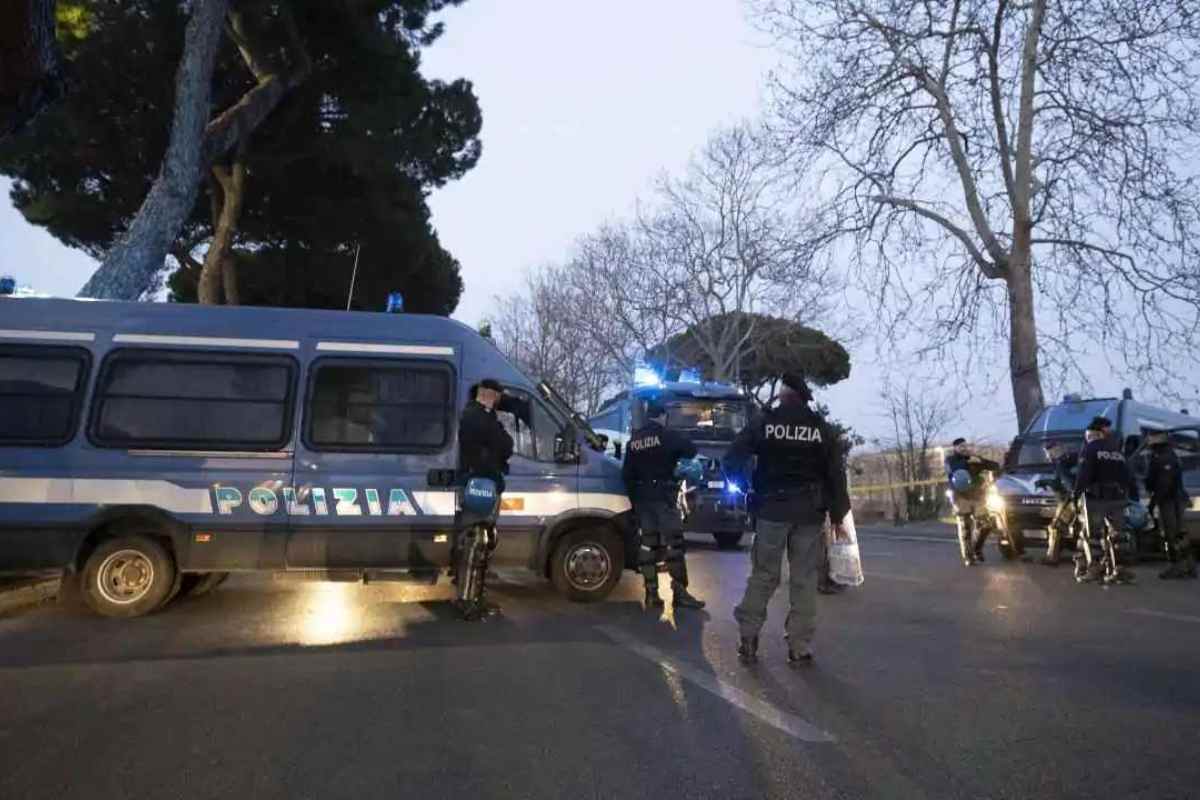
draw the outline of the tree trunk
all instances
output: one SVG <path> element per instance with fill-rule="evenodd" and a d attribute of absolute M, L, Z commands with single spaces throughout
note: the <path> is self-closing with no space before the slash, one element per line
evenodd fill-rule
<path fill-rule="evenodd" d="M 0 140 L 20 130 L 43 109 L 65 94 L 66 85 L 61 53 L 56 40 L 55 0 L 5 0 L 0 6 Z"/>
<path fill-rule="evenodd" d="M 82 297 L 137 300 L 163 265 L 165 257 L 194 205 L 201 175 L 203 137 L 210 115 L 211 80 L 229 0 L 194 0 L 185 35 L 185 49 L 176 77 L 176 93 L 170 139 L 161 170 L 126 234 L 110 250 L 101 266 L 79 293 Z"/>
<path fill-rule="evenodd" d="M 238 305 L 240 301 L 232 252 L 232 244 L 238 228 L 243 204 L 246 172 L 244 144 L 240 149 L 232 167 L 218 165 L 213 168 L 214 218 L 214 236 L 205 257 L 198 289 L 198 299 L 201 304 L 217 304 Z"/>
<path fill-rule="evenodd" d="M 1028 226 L 1018 227 L 1008 269 L 1007 282 L 1009 301 L 1010 335 L 1010 371 L 1014 402 L 1020 430 L 1024 430 L 1045 405 L 1040 375 L 1032 277 Z"/>

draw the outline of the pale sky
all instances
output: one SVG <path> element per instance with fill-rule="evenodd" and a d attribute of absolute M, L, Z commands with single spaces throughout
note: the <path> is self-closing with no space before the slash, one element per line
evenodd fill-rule
<path fill-rule="evenodd" d="M 716 126 L 756 115 L 762 105 L 764 76 L 774 57 L 745 19 L 740 0 L 611 0 L 605 3 L 534 0 L 471 0 L 444 13 L 447 34 L 424 55 L 424 73 L 432 77 L 472 79 L 483 110 L 483 154 L 478 166 L 459 181 L 435 192 L 429 200 L 442 244 L 461 261 L 466 288 L 455 317 L 472 325 L 489 314 L 495 296 L 508 293 L 527 269 L 564 258 L 573 240 L 607 220 L 625 215 L 662 169 L 679 169 Z M 75 295 L 95 266 L 85 255 L 62 246 L 38 228 L 28 225 L 8 201 L 9 180 L 0 178 L 0 274 L 11 274 L 42 292 L 62 296 Z M 869 436 L 887 433 L 876 401 L 883 372 L 865 350 L 853 353 L 854 369 L 849 381 L 820 394 L 838 416 Z M 1005 441 L 1014 433 L 1015 416 L 1007 383 L 1001 382 L 993 398 L 977 398 L 953 433 Z M 936 375 L 936 365 L 923 365 L 918 372 Z M 1119 393 L 1120 387 L 1103 387 L 1106 393 Z"/>

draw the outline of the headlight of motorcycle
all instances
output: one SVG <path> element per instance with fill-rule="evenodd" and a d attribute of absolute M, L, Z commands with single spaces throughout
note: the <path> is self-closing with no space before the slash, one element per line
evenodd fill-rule
<path fill-rule="evenodd" d="M 986 506 L 989 511 L 996 513 L 1005 511 L 1005 502 L 1002 496 L 997 491 L 993 490 L 988 492 L 986 499 Z"/>

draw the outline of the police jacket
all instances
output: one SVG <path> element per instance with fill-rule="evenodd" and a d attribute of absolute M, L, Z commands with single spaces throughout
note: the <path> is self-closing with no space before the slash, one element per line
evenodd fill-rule
<path fill-rule="evenodd" d="M 678 459 L 693 458 L 697 452 L 695 445 L 689 438 L 677 431 L 665 428 L 657 422 L 652 421 L 632 433 L 627 445 L 622 471 L 622 475 L 628 495 L 636 502 L 673 501 L 679 485 L 674 474 Z"/>
<path fill-rule="evenodd" d="M 820 522 L 827 511 L 835 522 L 841 522 L 850 510 L 850 505 L 841 450 L 835 432 L 803 401 L 793 398 L 757 417 L 737 436 L 724 461 L 726 472 L 743 475 L 751 457 L 757 457 L 752 482 L 758 517 L 771 521 Z"/>
<path fill-rule="evenodd" d="M 1169 445 L 1161 445 L 1151 448 L 1148 472 L 1145 481 L 1146 488 L 1153 502 L 1160 503 L 1180 499 L 1187 500 L 1187 495 L 1183 483 L 1182 466 L 1177 454 Z"/>
<path fill-rule="evenodd" d="M 972 481 L 972 487 L 971 492 L 978 492 L 982 487 L 979 483 L 979 479 L 982 472 L 987 471 L 998 473 L 1001 468 L 1000 463 L 974 455 L 964 455 L 957 453 L 952 453 L 945 462 L 947 476 L 951 477 L 956 471 L 965 470 L 970 474 Z"/>
<path fill-rule="evenodd" d="M 513 452 L 513 440 L 497 418 L 495 413 L 473 399 L 465 407 L 459 422 L 459 461 L 461 482 L 465 483 L 466 479 L 473 476 L 486 477 L 495 481 L 499 490 L 503 491 L 504 485 L 503 475 L 508 472 L 508 462 Z"/>
<path fill-rule="evenodd" d="M 1110 437 L 1087 442 L 1080 456 L 1080 466 L 1074 486 L 1075 493 L 1086 493 L 1089 497 L 1104 500 L 1138 499 L 1138 491 L 1124 456 L 1118 444 Z"/>

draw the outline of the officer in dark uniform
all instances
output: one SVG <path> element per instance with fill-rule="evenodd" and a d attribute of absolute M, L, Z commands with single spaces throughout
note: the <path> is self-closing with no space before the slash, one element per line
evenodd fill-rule
<path fill-rule="evenodd" d="M 490 479 L 495 483 L 499 494 L 503 494 L 509 459 L 513 452 L 513 440 L 496 416 L 496 410 L 510 411 L 520 417 L 525 404 L 517 398 L 505 395 L 500 382 L 489 378 L 472 387 L 473 398 L 465 406 L 459 421 L 459 484 L 465 486 L 468 480 L 477 477 Z M 457 533 L 452 561 L 459 590 L 457 604 L 465 620 L 477 619 L 499 610 L 495 604 L 485 601 L 484 592 L 488 561 L 497 544 L 495 526 L 473 524 L 462 528 Z M 524 409 L 523 418 L 528 418 L 528 409 Z"/>
<path fill-rule="evenodd" d="M 1074 521 L 1077 510 L 1073 495 L 1079 461 L 1078 453 L 1065 451 L 1061 442 L 1052 439 L 1045 446 L 1046 453 L 1055 470 L 1055 477 L 1039 479 L 1035 484 L 1038 488 L 1050 488 L 1055 494 L 1059 504 L 1054 517 L 1047 529 L 1047 554 L 1042 558 L 1042 563 L 1049 566 L 1058 566 L 1064 532 L 1068 531 Z"/>
<path fill-rule="evenodd" d="M 671 578 L 675 608 L 703 608 L 705 603 L 689 594 L 681 516 L 677 506 L 678 484 L 675 473 L 679 460 L 694 458 L 697 452 L 694 443 L 680 432 L 666 428 L 666 408 L 652 399 L 646 406 L 646 424 L 632 432 L 626 450 L 622 474 L 640 528 L 641 544 L 638 563 L 645 580 L 647 609 L 663 606 L 658 587 L 658 564 L 664 562 Z"/>
<path fill-rule="evenodd" d="M 983 548 L 991 526 L 979 526 L 975 514 L 985 508 L 984 486 L 980 475 L 987 470 L 997 474 L 1001 467 L 997 462 L 983 458 L 973 453 L 966 439 L 959 437 L 952 442 L 953 451 L 945 460 L 947 477 L 952 479 L 955 472 L 962 470 L 970 474 L 971 486 L 967 491 L 953 491 L 955 511 L 959 519 L 959 532 L 961 556 L 966 566 L 985 561 Z"/>
<path fill-rule="evenodd" d="M 752 456 L 758 458 L 752 479 L 757 505 L 757 522 L 752 554 L 752 569 L 743 599 L 733 613 L 740 627 L 739 658 L 746 665 L 757 661 L 759 634 L 766 620 L 768 601 L 781 583 L 782 560 L 786 551 L 789 562 L 790 612 L 785 623 L 788 641 L 788 660 L 791 665 L 811 664 L 816 612 L 816 572 L 822 551 L 823 524 L 828 513 L 837 536 L 843 535 L 841 523 L 851 508 L 837 435 L 808 405 L 812 397 L 802 376 L 786 376 L 780 404 L 754 420 L 737 436 L 723 463 L 728 474 L 744 475 Z"/>
<path fill-rule="evenodd" d="M 1076 497 L 1082 495 L 1086 497 L 1089 536 L 1107 541 L 1107 533 L 1120 531 L 1123 523 L 1125 506 L 1129 501 L 1138 499 L 1138 490 L 1119 443 L 1105 431 L 1111 431 L 1111 422 L 1102 416 L 1093 419 L 1085 432 L 1085 445 L 1079 459 L 1080 464 L 1074 488 Z M 1109 574 L 1105 576 L 1105 565 L 1091 557 L 1091 548 L 1084 542 L 1086 568 L 1077 578 L 1084 582 L 1094 581 L 1103 577 L 1107 579 L 1117 577 L 1117 564 L 1109 563 Z M 1113 559 L 1113 549 L 1105 544 L 1106 559 Z"/>
<path fill-rule="evenodd" d="M 1150 498 L 1150 511 L 1157 509 L 1162 533 L 1168 545 L 1174 563 L 1159 575 L 1162 579 L 1193 578 L 1197 576 L 1196 564 L 1187 533 L 1183 526 L 1183 514 L 1190 501 L 1183 484 L 1182 467 L 1180 460 L 1170 443 L 1168 433 L 1155 431 L 1147 434 L 1150 456 L 1145 485 Z"/>

